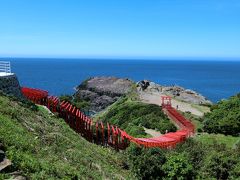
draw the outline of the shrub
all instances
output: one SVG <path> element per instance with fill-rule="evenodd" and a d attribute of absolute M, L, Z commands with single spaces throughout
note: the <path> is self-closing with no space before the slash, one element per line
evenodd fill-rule
<path fill-rule="evenodd" d="M 237 162 L 238 161 L 236 156 L 231 152 L 233 151 L 228 151 L 224 150 L 226 151 L 219 151 L 221 152 L 215 151 L 211 151 L 213 152 L 208 153 L 204 161 L 203 167 L 201 169 L 200 173 L 200 177 L 205 178 L 209 178 L 222 179 L 228 179 L 230 174 L 230 172 L 235 166 Z M 236 174 L 238 170 L 232 171 L 233 175 L 237 175 Z"/>
<path fill-rule="evenodd" d="M 240 132 L 240 110 L 239 112 L 240 106 L 240 97 L 238 96 L 234 96 L 229 99 L 220 101 L 217 105 L 212 106 L 211 111 L 211 112 L 206 114 L 204 118 L 204 125 L 203 127 L 204 131 L 211 133 L 221 133 L 227 135 L 231 135 L 238 136 Z"/>
<path fill-rule="evenodd" d="M 170 154 L 167 156 L 167 160 L 165 164 L 164 164 L 162 168 L 164 172 L 165 173 L 167 178 L 172 179 L 192 179 L 193 177 L 193 168 L 191 164 L 189 162 L 188 156 L 184 153 L 173 153 L 175 154 Z"/>
<path fill-rule="evenodd" d="M 176 131 L 176 128 L 167 117 L 163 112 L 159 106 L 152 104 L 145 104 L 145 103 L 129 101 L 127 98 L 123 98 L 120 100 L 115 104 L 113 106 L 103 117 L 103 121 L 112 123 L 128 131 L 130 135 L 135 135 L 135 133 L 131 134 L 131 132 L 136 132 L 135 130 L 131 130 L 131 128 L 142 127 L 142 126 L 146 128 L 159 130 L 161 133 L 165 133 L 167 129 L 168 132 L 172 132 Z M 138 128 L 139 131 L 141 129 L 141 133 L 142 133 L 143 128 Z"/>
<path fill-rule="evenodd" d="M 130 163 L 130 167 L 132 171 L 138 179 L 161 179 L 164 175 L 164 173 L 162 167 L 166 160 L 163 150 L 162 150 L 158 148 L 145 149 L 135 146 L 130 146 L 127 151 L 128 155 L 128 159 Z"/>

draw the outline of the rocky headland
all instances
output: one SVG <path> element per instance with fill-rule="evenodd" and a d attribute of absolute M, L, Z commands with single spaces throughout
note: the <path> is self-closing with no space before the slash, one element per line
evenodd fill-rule
<path fill-rule="evenodd" d="M 174 98 L 187 103 L 200 105 L 207 104 L 211 104 L 213 103 L 200 94 L 194 91 L 178 86 L 163 86 L 155 83 L 151 81 L 145 80 L 137 82 L 137 83 L 131 80 L 127 79 L 112 77 L 94 77 L 86 80 L 79 85 L 76 89 L 76 92 L 73 97 L 77 100 L 82 100 L 86 101 L 90 103 L 89 111 L 96 113 L 101 111 L 118 100 L 122 96 L 131 91 L 136 91 L 139 96 L 144 95 L 145 100 L 153 94 L 160 100 L 160 95 L 168 95 Z M 132 88 L 136 86 L 138 88 Z M 160 102 L 157 103 L 160 104 Z"/>
<path fill-rule="evenodd" d="M 163 86 L 155 83 L 151 81 L 146 80 L 142 80 L 142 81 L 137 82 L 138 91 L 143 91 L 149 93 L 157 93 L 170 96 L 182 101 L 193 104 L 201 105 L 206 104 L 212 104 L 212 102 L 202 95 L 198 93 L 195 91 L 178 86 L 175 85 L 171 86 Z"/>
<path fill-rule="evenodd" d="M 122 96 L 130 91 L 132 87 L 135 83 L 129 79 L 125 79 L 113 77 L 94 77 L 87 80 L 86 80 L 82 83 L 76 88 L 76 92 L 73 97 L 77 100 L 84 100 L 89 102 L 90 104 L 90 108 L 89 110 L 93 112 L 98 112 L 104 109 L 108 106 L 115 102 Z"/>

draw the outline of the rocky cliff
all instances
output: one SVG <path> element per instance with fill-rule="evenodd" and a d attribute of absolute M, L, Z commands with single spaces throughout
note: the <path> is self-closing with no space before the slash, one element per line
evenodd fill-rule
<path fill-rule="evenodd" d="M 195 104 L 200 104 L 198 105 L 205 104 L 212 104 L 212 102 L 202 95 L 192 90 L 183 88 L 184 87 L 176 86 L 163 86 L 147 80 L 143 80 L 138 82 L 137 85 L 139 91 L 143 91 L 155 93 L 156 92 L 163 94 L 168 95 L 175 98 L 188 103 Z"/>
<path fill-rule="evenodd" d="M 95 77 L 89 79 L 85 81 L 77 87 L 77 90 L 75 94 L 74 93 L 74 98 L 77 100 L 84 100 L 90 102 L 90 111 L 97 112 L 98 112 L 104 109 L 108 106 L 115 102 L 120 97 L 125 94 L 130 90 L 134 83 L 134 82 L 128 79 L 124 79 L 113 77 Z"/>
<path fill-rule="evenodd" d="M 22 97 L 21 89 L 19 83 L 19 82 L 16 75 L 14 74 L 9 74 L 11 75 L 1 76 L 0 77 L 0 91 L 1 91 L 6 94 L 11 95 L 18 97 Z"/>

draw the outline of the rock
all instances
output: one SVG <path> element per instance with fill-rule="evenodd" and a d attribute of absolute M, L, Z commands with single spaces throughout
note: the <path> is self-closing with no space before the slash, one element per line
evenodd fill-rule
<path fill-rule="evenodd" d="M 0 150 L 0 162 L 2 162 L 5 158 L 5 154 L 3 150 Z"/>
<path fill-rule="evenodd" d="M 21 172 L 17 171 L 13 172 L 8 174 L 12 176 L 11 179 L 16 180 L 25 180 L 28 178 L 24 176 L 23 176 Z"/>
<path fill-rule="evenodd" d="M 14 74 L 10 74 L 12 75 L 0 76 L 0 91 L 1 91 L 6 94 L 15 96 L 21 98 L 23 97 L 19 83 L 19 82 L 16 75 Z"/>
<path fill-rule="evenodd" d="M 0 172 L 7 167 L 11 165 L 11 161 L 10 160 L 6 158 L 5 152 L 2 150 L 0 150 Z"/>
<path fill-rule="evenodd" d="M 87 80 L 80 84 L 76 89 L 76 94 L 75 92 L 74 97 L 78 100 L 84 100 L 90 102 L 90 109 L 88 109 L 92 112 L 98 112 L 104 109 L 108 106 L 115 102 L 120 97 L 129 92 L 134 82 L 128 79 L 124 79 L 113 77 L 95 77 Z"/>
<path fill-rule="evenodd" d="M 120 96 L 127 93 L 132 85 L 133 83 L 133 82 L 127 79 L 123 79 L 112 77 L 96 77 L 89 79 L 85 85 L 85 87 L 86 89 L 91 91 L 102 95 L 106 95 L 114 97 L 116 96 Z M 82 86 L 80 84 L 80 86 L 78 88 Z"/>
<path fill-rule="evenodd" d="M 154 92 L 161 92 L 162 90 L 162 86 L 159 85 L 153 82 L 147 80 L 144 80 L 137 82 L 137 86 L 139 91 L 143 91 Z"/>
<path fill-rule="evenodd" d="M 99 95 L 97 93 L 87 90 L 81 90 L 77 91 L 77 93 L 75 94 L 75 98 L 84 100 L 88 101 L 92 101 L 98 97 Z"/>
<path fill-rule="evenodd" d="M 192 90 L 188 89 L 184 89 L 183 87 L 177 86 L 169 86 L 167 87 L 163 87 L 162 91 L 163 93 L 168 95 L 173 96 L 176 98 L 185 102 L 196 104 L 212 104 L 212 102 L 202 95 Z"/>
<path fill-rule="evenodd" d="M 139 87 L 139 91 L 140 90 L 144 91 L 145 90 L 149 87 L 150 83 L 150 82 L 146 80 L 141 80 L 143 81 L 139 81 L 137 84 L 137 87 Z"/>
<path fill-rule="evenodd" d="M 84 100 L 89 102 L 90 106 L 89 111 L 95 113 L 103 110 L 107 107 L 113 103 L 118 100 L 118 98 L 122 96 L 131 90 L 135 82 L 128 79 L 124 79 L 113 77 L 95 77 L 87 80 L 82 83 L 76 88 L 76 92 L 73 97 L 79 100 Z M 148 80 L 143 80 L 136 83 L 138 91 L 143 91 L 151 93 L 157 93 L 172 96 L 178 99 L 189 103 L 200 104 L 213 104 L 203 96 L 194 91 L 189 89 L 185 89 L 179 86 L 163 86 L 155 83 Z"/>
<path fill-rule="evenodd" d="M 189 89 L 185 89 L 182 87 L 174 85 L 172 86 L 163 86 L 147 80 L 143 80 L 138 82 L 137 85 L 139 91 L 143 91 L 151 93 L 160 93 L 171 96 L 175 97 L 175 98 L 185 102 L 196 104 L 212 104 L 212 102 L 210 101 L 205 97 L 198 93 L 194 91 Z"/>

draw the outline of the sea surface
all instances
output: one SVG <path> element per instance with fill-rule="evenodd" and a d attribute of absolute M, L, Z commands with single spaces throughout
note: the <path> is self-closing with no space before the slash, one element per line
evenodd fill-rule
<path fill-rule="evenodd" d="M 25 86 L 44 89 L 49 91 L 53 95 L 57 95 L 70 94 L 74 93 L 74 88 L 87 78 L 95 76 L 114 76 L 124 78 L 128 78 L 137 81 L 145 79 L 153 81 L 162 85 L 177 85 L 197 91 L 212 101 L 216 102 L 224 98 L 227 98 L 239 92 L 240 92 L 240 61 L 199 61 L 165 60 L 123 60 L 77 59 L 45 59 L 17 58 L 15 59 L 10 59 L 12 67 L 12 72 L 16 73 L 20 82 L 21 86 Z"/>

